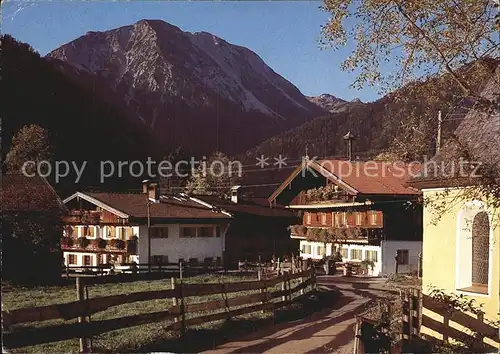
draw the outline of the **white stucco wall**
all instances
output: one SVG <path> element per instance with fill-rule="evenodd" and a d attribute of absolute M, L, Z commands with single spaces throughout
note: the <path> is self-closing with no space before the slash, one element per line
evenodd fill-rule
<path fill-rule="evenodd" d="M 408 250 L 408 265 L 398 265 L 398 273 L 416 272 L 418 269 L 419 255 L 422 251 L 422 241 L 408 241 L 390 240 L 390 241 L 381 241 L 382 255 L 382 267 L 381 274 L 386 275 L 395 273 L 395 259 L 397 250 Z"/>
<path fill-rule="evenodd" d="M 367 258 L 366 251 L 377 251 L 377 260 L 373 270 L 369 270 L 369 275 L 377 276 L 381 272 L 382 264 L 381 258 L 382 256 L 381 247 L 377 246 L 357 244 L 345 244 L 341 246 L 336 243 L 335 247 L 341 247 L 347 249 L 347 258 L 343 258 L 343 262 L 359 262 Z M 324 255 L 318 255 L 317 248 L 323 246 L 324 244 L 320 242 L 312 242 L 305 240 L 300 240 L 300 249 L 301 251 L 300 256 L 304 259 L 322 259 Z M 351 250 L 361 250 L 362 254 L 362 260 L 357 260 L 351 259 Z M 328 243 L 326 250 L 326 256 L 332 255 L 332 244 Z M 311 246 L 311 254 L 302 252 L 304 246 Z"/>
<path fill-rule="evenodd" d="M 223 257 L 225 241 L 224 234 L 224 228 L 221 227 L 220 237 L 193 237 L 191 238 L 179 237 L 181 224 L 166 224 L 164 225 L 156 225 L 154 226 L 168 227 L 168 238 L 155 238 L 151 239 L 151 256 L 158 255 L 168 256 L 169 263 L 178 262 L 180 257 L 187 261 L 191 258 L 197 258 L 200 263 L 207 257 L 213 257 L 214 261 L 218 257 Z M 138 247 L 139 263 L 144 264 L 148 263 L 148 231 L 147 226 L 140 226 L 138 235 L 139 239 Z M 205 226 L 203 225 L 181 225 L 184 226 Z"/>

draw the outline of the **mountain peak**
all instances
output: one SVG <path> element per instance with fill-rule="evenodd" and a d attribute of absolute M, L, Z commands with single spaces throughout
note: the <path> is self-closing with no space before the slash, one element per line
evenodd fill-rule
<path fill-rule="evenodd" d="M 161 20 L 143 19 L 132 25 L 101 32 L 99 36 L 85 35 L 49 53 L 47 57 L 63 60 L 78 68 L 83 68 L 102 77 L 116 94 L 123 98 L 126 109 L 137 114 L 139 120 L 144 123 L 164 140 L 172 140 L 174 144 L 187 146 L 197 141 L 209 141 L 220 148 L 221 144 L 212 142 L 224 135 L 213 131 L 224 124 L 231 127 L 226 135 L 226 153 L 233 153 L 257 142 L 279 131 L 289 129 L 321 114 L 321 109 L 307 100 L 295 86 L 276 73 L 255 53 L 245 47 L 234 45 L 208 32 L 190 33 Z M 204 135 L 196 139 L 188 136 L 195 130 Z M 173 137 L 165 138 L 166 131 Z"/>
<path fill-rule="evenodd" d="M 309 101 L 313 103 L 327 111 L 333 113 L 342 110 L 346 109 L 346 105 L 348 102 L 333 95 L 326 93 L 324 93 L 318 96 L 308 96 Z"/>

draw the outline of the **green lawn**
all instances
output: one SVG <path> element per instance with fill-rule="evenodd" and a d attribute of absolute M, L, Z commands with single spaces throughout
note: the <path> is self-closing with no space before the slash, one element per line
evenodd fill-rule
<path fill-rule="evenodd" d="M 163 329 L 172 322 L 166 321 L 137 326 L 109 332 L 93 338 L 93 346 L 96 352 L 123 352 L 144 351 L 144 349 L 160 343 L 167 346 L 170 341 L 174 341 L 178 334 Z M 28 307 L 35 307 L 53 304 L 70 302 L 76 300 L 76 287 L 72 286 L 36 287 L 31 288 L 21 287 L 5 288 L 3 294 L 3 310 L 9 310 Z M 171 279 L 163 280 L 141 281 L 113 284 L 108 284 L 89 286 L 89 298 L 145 291 L 171 289 Z M 93 320 L 123 317 L 136 314 L 153 312 L 168 308 L 172 305 L 172 299 L 154 300 L 116 306 L 91 316 Z M 14 350 L 12 352 L 44 353 L 77 352 L 79 348 L 78 339 L 57 342 Z M 207 275 L 183 279 L 187 283 L 211 283 L 256 280 L 256 276 L 238 276 Z M 200 326 L 189 328 L 191 332 L 204 332 L 225 329 L 228 325 L 226 320 L 215 322 L 211 322 Z M 238 317 L 238 320 L 255 321 L 260 322 L 272 319 L 272 313 L 255 313 Z M 218 299 L 223 296 L 219 294 L 200 297 L 185 298 L 185 303 L 195 303 Z M 63 323 L 63 320 L 54 320 L 26 325 L 45 326 L 51 324 Z M 228 297 L 239 296 L 256 292 L 248 291 L 228 294 Z M 199 316 L 207 313 L 186 314 L 186 318 Z M 277 284 L 275 290 L 281 289 L 281 284 Z"/>

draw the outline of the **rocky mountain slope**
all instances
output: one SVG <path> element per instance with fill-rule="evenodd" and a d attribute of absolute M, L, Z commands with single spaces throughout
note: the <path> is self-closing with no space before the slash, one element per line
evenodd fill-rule
<path fill-rule="evenodd" d="M 309 99 L 326 108 L 329 113 L 273 137 L 240 155 L 241 160 L 254 161 L 256 155 L 275 156 L 281 155 L 294 159 L 304 155 L 307 149 L 309 156 L 346 158 L 346 145 L 342 138 L 345 133 L 352 131 L 357 137 L 354 143 L 354 153 L 362 158 L 374 157 L 392 147 L 396 138 L 403 143 L 408 140 L 409 158 L 421 158 L 425 155 L 433 155 L 437 128 L 437 113 L 440 108 L 445 119 L 443 123 L 443 139 L 449 137 L 454 131 L 469 108 L 470 102 L 462 97 L 462 92 L 455 81 L 448 74 L 426 81 L 410 84 L 373 102 L 363 103 L 358 100 L 346 103 L 332 96 L 324 95 Z M 463 66 L 462 72 L 474 86 L 480 87 L 489 79 L 499 62 L 493 58 Z M 411 140 L 425 140 L 420 146 L 411 146 Z M 339 111 L 339 105 L 344 105 Z"/>
<path fill-rule="evenodd" d="M 180 145 L 193 152 L 207 154 L 217 149 L 230 154 L 247 149 L 276 134 L 299 125 L 324 113 L 323 109 L 312 103 L 293 85 L 266 65 L 259 56 L 247 48 L 231 44 L 207 32 L 189 33 L 163 21 L 155 20 L 141 20 L 135 24 L 103 32 L 90 32 L 48 54 L 48 58 L 58 59 L 70 64 L 79 70 L 94 74 L 103 79 L 116 96 L 120 98 L 127 111 L 135 113 L 139 120 L 147 126 L 166 148 L 174 148 Z"/>
<path fill-rule="evenodd" d="M 48 61 L 41 57 L 29 46 L 6 35 L 1 37 L 1 50 L 0 63 L 2 70 L 2 79 L 0 83 L 2 90 L 2 162 L 10 148 L 12 138 L 24 125 L 35 124 L 48 130 L 53 161 L 65 161 L 76 164 L 80 167 L 84 163 L 88 163 L 78 184 L 74 182 L 76 177 L 72 172 L 54 187 L 64 195 L 68 192 L 90 186 L 106 188 L 99 180 L 99 161 L 144 160 L 149 156 L 156 159 L 162 156 L 162 148 L 151 136 L 149 129 L 135 121 L 135 117 L 119 109 L 99 77 L 57 61 Z M 118 189 L 131 186 L 137 188 L 138 181 L 129 175 L 126 167 L 122 178 L 107 178 L 108 187 Z M 78 84 L 74 81 L 73 77 L 77 78 Z"/>
<path fill-rule="evenodd" d="M 349 105 L 354 104 L 358 104 L 363 103 L 358 99 L 354 100 L 350 102 L 336 97 L 330 94 L 325 93 L 318 96 L 307 96 L 308 100 L 313 103 L 321 107 L 326 111 L 330 113 L 335 113 L 342 112 L 348 110 Z"/>

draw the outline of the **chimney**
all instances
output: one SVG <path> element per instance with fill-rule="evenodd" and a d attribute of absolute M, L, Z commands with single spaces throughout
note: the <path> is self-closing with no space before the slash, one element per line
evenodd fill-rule
<path fill-rule="evenodd" d="M 159 184 L 155 182 L 151 182 L 150 180 L 144 180 L 142 183 L 142 193 L 148 195 L 148 199 L 155 202 L 159 202 L 160 192 Z"/>
<path fill-rule="evenodd" d="M 348 133 L 343 136 L 343 138 L 347 143 L 347 150 L 348 160 L 351 161 L 352 161 L 352 141 L 356 138 L 354 134 L 350 131 Z"/>
<path fill-rule="evenodd" d="M 241 198 L 241 194 L 240 189 L 241 186 L 237 185 L 232 187 L 231 188 L 231 201 L 234 203 L 238 203 L 240 198 Z"/>

